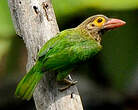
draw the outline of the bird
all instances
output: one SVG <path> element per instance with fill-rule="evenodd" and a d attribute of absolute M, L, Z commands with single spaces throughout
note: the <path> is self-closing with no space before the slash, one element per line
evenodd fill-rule
<path fill-rule="evenodd" d="M 120 27 L 126 24 L 126 22 L 122 20 L 113 18 L 108 18 L 107 16 L 98 14 L 100 15 L 95 15 L 88 18 L 81 23 L 81 24 L 74 28 L 64 30 L 59 33 L 45 43 L 38 53 L 36 62 L 32 68 L 30 70 L 23 78 L 19 83 L 17 86 L 15 93 L 16 96 L 25 100 L 30 100 L 37 85 L 42 78 L 45 72 L 48 71 L 53 71 L 58 74 L 56 76 L 56 81 L 62 81 L 67 83 L 68 85 L 62 88 L 59 88 L 60 91 L 64 90 L 77 83 L 78 82 L 74 81 L 67 79 L 67 78 L 71 71 L 77 64 L 82 62 L 88 60 L 95 55 L 102 49 L 101 40 L 103 34 L 109 30 Z"/>

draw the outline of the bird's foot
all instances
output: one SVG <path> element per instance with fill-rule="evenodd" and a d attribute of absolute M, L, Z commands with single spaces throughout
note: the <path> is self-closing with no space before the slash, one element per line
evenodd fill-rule
<path fill-rule="evenodd" d="M 62 80 L 67 84 L 74 85 L 79 81 L 74 81 L 67 79 Z"/>
<path fill-rule="evenodd" d="M 77 83 L 79 81 L 71 81 L 67 79 L 62 80 L 69 85 L 67 85 L 61 88 L 59 88 L 59 92 L 60 90 L 61 92 L 69 88 Z"/>

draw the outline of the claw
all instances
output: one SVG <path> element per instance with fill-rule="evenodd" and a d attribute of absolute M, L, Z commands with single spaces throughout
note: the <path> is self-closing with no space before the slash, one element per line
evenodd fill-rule
<path fill-rule="evenodd" d="M 69 88 L 77 83 L 79 81 L 71 81 L 67 79 L 64 79 L 63 81 L 68 84 L 69 85 L 67 85 L 64 87 L 57 89 L 62 92 L 63 91 Z"/>

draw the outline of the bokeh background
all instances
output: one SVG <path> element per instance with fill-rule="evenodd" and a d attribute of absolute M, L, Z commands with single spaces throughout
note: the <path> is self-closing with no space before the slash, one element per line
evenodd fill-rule
<path fill-rule="evenodd" d="M 109 17 L 113 17 L 121 19 L 128 23 L 124 26 L 109 32 L 105 34 L 102 38 L 102 42 L 103 48 L 101 52 L 84 64 L 74 70 L 76 74 L 73 75 L 73 79 L 77 79 L 79 82 L 77 85 L 82 99 L 85 110 L 138 110 L 138 0 L 52 0 L 59 27 L 61 31 L 65 29 L 75 27 L 88 17 L 95 14 L 103 14 Z M 23 40 L 18 37 L 15 33 L 9 11 L 7 1 L 5 0 L 0 0 L 0 110 L 18 109 L 19 110 L 35 110 L 35 106 L 33 100 L 29 101 L 22 101 L 14 97 L 14 91 L 18 82 L 22 78 L 25 73 L 25 67 L 27 60 L 27 52 Z"/>

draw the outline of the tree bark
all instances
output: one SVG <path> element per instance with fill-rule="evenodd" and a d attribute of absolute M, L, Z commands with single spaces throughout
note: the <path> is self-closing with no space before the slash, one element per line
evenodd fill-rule
<path fill-rule="evenodd" d="M 11 14 L 16 31 L 17 34 L 22 37 L 26 45 L 26 46 L 28 53 L 28 63 L 25 70 L 29 71 L 29 70 L 34 64 L 35 63 L 37 54 L 40 49 L 44 43 L 57 34 L 59 31 L 56 20 L 54 12 L 50 0 L 8 0 L 8 3 L 10 8 Z M 55 80 L 55 74 L 53 73 L 46 73 L 43 78 L 38 85 L 33 95 L 37 110 L 83 110 L 83 109 L 80 97 L 77 89 L 75 85 L 66 90 L 62 92 L 58 91 L 58 87 L 60 86 Z"/>

